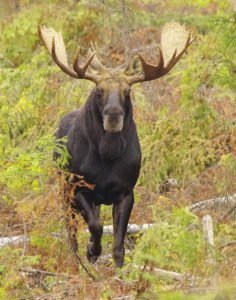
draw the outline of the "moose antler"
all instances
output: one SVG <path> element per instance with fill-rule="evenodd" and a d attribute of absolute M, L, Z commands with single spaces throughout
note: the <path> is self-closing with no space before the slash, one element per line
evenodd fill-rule
<path fill-rule="evenodd" d="M 83 66 L 79 66 L 79 51 L 77 51 L 73 64 L 73 68 L 69 67 L 67 54 L 62 35 L 54 30 L 53 28 L 47 28 L 44 26 L 39 26 L 39 34 L 40 38 L 45 46 L 48 50 L 54 61 L 60 68 L 64 72 L 70 76 L 74 78 L 81 79 L 86 79 L 95 82 L 95 83 L 99 81 L 99 76 L 92 73 L 87 72 L 88 67 L 95 55 L 95 52 L 91 53 L 89 57 Z"/>
<path fill-rule="evenodd" d="M 193 37 L 191 33 L 186 30 L 184 26 L 174 22 L 175 23 L 169 23 L 164 26 L 161 37 L 161 48 L 159 48 L 159 63 L 156 65 L 148 64 L 140 54 L 139 57 L 142 67 L 142 74 L 140 74 L 129 76 L 129 83 L 132 84 L 139 82 L 153 80 L 161 77 L 168 73 L 175 65 L 179 60 L 183 54 L 192 43 L 196 37 Z"/>
<path fill-rule="evenodd" d="M 90 67 L 95 70 L 98 71 L 102 72 L 107 70 L 107 69 L 101 62 L 96 55 L 96 53 L 92 61 L 91 62 Z M 88 55 L 93 55 L 91 54 L 95 53 L 95 49 L 93 44 L 91 41 L 91 46 L 88 51 Z"/>

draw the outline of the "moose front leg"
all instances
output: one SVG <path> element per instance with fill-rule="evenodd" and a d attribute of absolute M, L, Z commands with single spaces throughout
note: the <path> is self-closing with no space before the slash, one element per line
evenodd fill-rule
<path fill-rule="evenodd" d="M 94 201 L 94 197 L 93 193 L 89 192 L 78 192 L 75 197 L 76 203 L 76 207 L 81 214 L 88 225 L 89 230 L 91 234 L 87 248 L 87 256 L 88 260 L 92 263 L 95 263 L 97 259 L 100 255 L 102 251 L 101 240 L 103 229 L 99 219 L 100 209 L 99 207 L 95 205 Z"/>
<path fill-rule="evenodd" d="M 113 254 L 113 258 L 117 267 L 122 267 L 123 264 L 125 251 L 124 246 L 124 240 L 127 229 L 128 223 L 132 209 L 134 201 L 133 191 L 131 191 L 123 196 L 118 202 L 114 203 L 113 208 L 113 219 L 114 237 Z"/>

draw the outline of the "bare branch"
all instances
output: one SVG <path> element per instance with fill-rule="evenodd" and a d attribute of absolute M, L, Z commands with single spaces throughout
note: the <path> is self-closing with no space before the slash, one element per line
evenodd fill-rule
<path fill-rule="evenodd" d="M 128 11 L 127 7 L 126 2 L 125 0 L 120 0 L 121 5 L 121 9 L 123 18 L 123 41 L 125 48 L 125 59 L 127 66 L 130 59 L 131 54 L 130 51 L 130 30 L 129 26 L 130 26 L 129 20 Z"/>
<path fill-rule="evenodd" d="M 189 210 L 195 213 L 202 210 L 209 209 L 216 209 L 223 208 L 224 210 L 227 208 L 236 208 L 236 194 L 232 194 L 234 195 L 222 197 L 205 200 L 200 202 L 196 203 L 189 207 Z"/>
<path fill-rule="evenodd" d="M 132 295 L 124 295 L 126 296 L 122 296 L 114 298 L 112 299 L 114 300 L 133 300 L 136 298 Z"/>
<path fill-rule="evenodd" d="M 28 237 L 26 241 L 25 240 L 25 235 L 22 235 L 18 236 L 6 237 L 0 238 L 0 248 L 7 245 L 16 245 L 22 242 L 30 241 Z"/>
<path fill-rule="evenodd" d="M 182 281 L 184 279 L 184 275 L 180 273 L 171 271 L 168 271 L 163 269 L 157 268 L 153 268 L 152 270 L 156 275 L 167 278 L 172 279 L 178 281 Z M 132 265 L 136 268 L 142 269 L 144 267 L 137 265 Z"/>
<path fill-rule="evenodd" d="M 38 269 L 31 269 L 23 268 L 19 268 L 19 271 L 25 273 L 36 275 L 53 276 L 57 276 L 69 278 L 75 278 L 79 276 L 77 275 L 73 275 L 66 273 L 61 273 L 46 271 Z"/>
<path fill-rule="evenodd" d="M 216 265 L 216 261 L 214 243 L 214 237 L 213 224 L 212 217 L 209 215 L 207 215 L 202 218 L 202 220 L 203 230 L 205 238 L 206 243 L 206 247 L 207 255 L 206 263 L 212 270 L 212 275 L 213 275 L 211 279 L 211 285 L 214 286 L 216 285 L 216 279 L 213 272 Z"/>
<path fill-rule="evenodd" d="M 155 224 L 129 224 L 127 230 L 127 234 L 133 234 L 137 233 L 141 231 L 144 231 L 148 229 L 154 225 Z M 103 234 L 108 234 L 106 235 L 113 234 L 113 225 L 107 225 L 103 227 Z"/>

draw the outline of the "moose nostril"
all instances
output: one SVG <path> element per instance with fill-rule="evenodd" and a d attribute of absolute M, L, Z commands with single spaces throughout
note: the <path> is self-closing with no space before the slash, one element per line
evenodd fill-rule
<path fill-rule="evenodd" d="M 121 114 L 109 114 L 108 116 L 109 120 L 108 118 L 109 122 L 118 122 L 120 118 Z"/>
<path fill-rule="evenodd" d="M 110 117 L 114 118 L 120 116 L 121 114 L 121 112 L 114 112 L 109 114 L 110 116 Z"/>
<path fill-rule="evenodd" d="M 109 107 L 105 108 L 103 113 L 105 114 L 103 115 L 108 115 L 112 117 L 117 117 L 123 115 L 123 111 L 120 108 L 116 107 Z"/>

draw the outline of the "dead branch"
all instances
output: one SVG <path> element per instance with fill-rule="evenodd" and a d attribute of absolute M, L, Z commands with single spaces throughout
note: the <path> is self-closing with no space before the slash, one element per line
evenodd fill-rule
<path fill-rule="evenodd" d="M 25 243 L 29 241 L 30 240 L 27 236 L 26 238 L 25 234 L 23 235 L 18 236 L 6 237 L 0 238 L 0 248 L 9 244 L 13 244 L 14 245 L 23 242 Z M 144 231 L 148 229 L 154 225 L 155 224 L 130 224 L 128 225 L 127 234 L 134 234 L 139 232 Z M 103 227 L 103 233 L 106 235 L 112 235 L 113 233 L 113 225 L 107 225 Z M 61 238 L 59 237 L 61 236 L 56 233 L 51 233 L 51 235 L 55 238 Z M 89 232 L 88 228 L 85 232 Z"/>
<path fill-rule="evenodd" d="M 216 261 L 215 260 L 214 239 L 214 235 L 212 217 L 209 215 L 207 215 L 202 218 L 203 231 L 205 238 L 206 243 L 206 247 L 208 259 L 207 261 L 209 265 L 215 265 Z"/>
<path fill-rule="evenodd" d="M 171 279 L 178 281 L 182 281 L 184 279 L 184 275 L 180 273 L 171 271 L 169 271 L 162 269 L 157 268 L 153 268 L 152 271 L 157 275 L 161 277 L 163 277 Z M 143 268 L 142 266 L 134 265 L 132 265 L 136 268 L 142 269 Z"/>
<path fill-rule="evenodd" d="M 31 269 L 23 268 L 19 268 L 20 273 L 21 272 L 30 274 L 35 275 L 53 276 L 54 276 L 70 278 L 74 278 L 79 276 L 76 275 L 72 275 L 67 273 L 61 273 L 46 271 L 38 269 Z"/>
<path fill-rule="evenodd" d="M 120 0 L 122 14 L 123 20 L 122 19 L 123 27 L 123 43 L 125 47 L 125 57 L 126 63 L 127 65 L 130 59 L 130 26 L 129 21 L 128 10 L 127 5 L 125 0 Z"/>
<path fill-rule="evenodd" d="M 183 280 L 184 276 L 183 274 L 177 272 L 169 271 L 157 268 L 154 268 L 153 270 L 158 276 L 162 276 L 168 278 L 173 279 L 177 281 L 179 281 Z"/>
<path fill-rule="evenodd" d="M 57 277 L 55 276 L 69 278 L 75 278 L 79 276 L 66 273 L 62 273 L 46 271 L 38 269 L 31 269 L 23 268 L 19 268 L 19 271 L 22 272 L 34 275 L 52 276 Z M 151 270 L 159 276 L 168 278 L 173 279 L 177 281 L 179 281 L 183 280 L 184 276 L 184 275 L 179 273 L 165 270 L 157 268 L 155 268 Z M 135 267 L 139 269 L 143 267 L 136 265 L 132 265 Z"/>
<path fill-rule="evenodd" d="M 155 224 L 129 224 L 127 230 L 127 234 L 133 234 L 137 233 L 141 231 L 144 231 L 148 229 L 154 225 Z M 113 225 L 107 225 L 103 227 L 103 234 L 104 234 L 108 235 L 113 234 Z M 88 230 L 87 231 L 88 233 Z"/>
<path fill-rule="evenodd" d="M 163 269 L 157 268 L 153 268 L 152 271 L 158 275 L 158 276 L 168 278 L 173 279 L 177 281 L 179 281 L 183 280 L 184 276 L 183 274 L 177 272 L 169 271 Z M 110 254 L 106 255 L 102 255 L 99 259 L 100 261 L 104 262 L 112 258 L 112 255 Z M 143 270 L 143 267 L 135 264 L 132 265 L 132 266 L 141 270 Z M 129 251 L 126 251 L 126 254 L 130 254 L 133 252 Z"/>
<path fill-rule="evenodd" d="M 23 224 L 24 236 L 23 241 L 24 243 L 22 251 L 22 257 L 24 257 L 26 252 L 27 246 L 27 230 L 25 220 L 23 215 L 21 215 L 22 222 Z"/>
<path fill-rule="evenodd" d="M 206 248 L 207 254 L 206 263 L 211 269 L 212 276 L 211 279 L 211 284 L 212 286 L 216 286 L 216 278 L 214 274 L 214 269 L 216 265 L 216 260 L 214 244 L 214 237 L 213 224 L 212 217 L 209 215 L 207 215 L 202 218 L 203 231 L 205 238 L 206 244 Z"/>
<path fill-rule="evenodd" d="M 230 212 L 234 209 L 236 209 L 236 194 L 232 194 L 234 195 L 229 196 L 210 199 L 206 200 L 196 203 L 189 207 L 189 210 L 195 213 L 201 210 L 210 209 L 216 209 L 214 210 L 220 209 L 224 209 L 228 208 Z M 149 223 L 151 224 L 130 224 L 128 225 L 127 234 L 133 234 L 137 233 L 141 231 L 144 231 L 148 229 L 154 225 L 155 224 Z M 113 226 L 111 225 L 107 225 L 103 227 L 103 233 L 109 235 L 109 234 L 113 234 Z"/>
<path fill-rule="evenodd" d="M 26 238 L 25 235 L 22 235 L 18 236 L 6 237 L 0 238 L 0 248 L 7 245 L 16 245 L 22 242 L 24 242 L 24 243 L 29 241 L 29 238 Z"/>
<path fill-rule="evenodd" d="M 213 224 L 212 219 L 210 215 L 207 215 L 202 218 L 203 230 L 207 244 L 209 244 L 212 248 L 214 245 L 214 239 Z"/>
<path fill-rule="evenodd" d="M 126 296 L 122 296 L 114 298 L 112 299 L 114 300 L 133 300 L 136 298 L 132 295 L 124 295 Z"/>
<path fill-rule="evenodd" d="M 206 200 L 199 202 L 198 202 L 189 207 L 189 210 L 195 213 L 199 211 L 207 209 L 213 210 L 217 210 L 224 209 L 222 210 L 236 208 L 236 194 L 234 194 L 230 196 L 220 197 Z"/>
<path fill-rule="evenodd" d="M 99 273 L 86 262 L 86 263 L 84 262 L 80 256 L 77 251 L 74 254 L 77 261 L 82 267 L 84 270 L 93 281 L 99 281 L 101 279 Z"/>
<path fill-rule="evenodd" d="M 210 291 L 224 291 L 224 288 L 220 287 L 201 287 L 197 288 L 189 288 L 185 289 L 186 292 L 191 293 L 207 292 Z M 236 286 L 231 286 L 231 289 L 235 289 L 236 287 Z M 222 297 L 221 299 L 223 299 Z M 224 299 L 226 299 L 225 297 Z"/>
<path fill-rule="evenodd" d="M 221 250 L 225 248 L 226 247 L 228 247 L 236 245 L 236 240 L 231 240 L 233 241 L 230 241 L 221 245 L 220 247 L 219 245 L 219 250 Z"/>
<path fill-rule="evenodd" d="M 157 268 L 154 268 L 153 270 L 157 275 L 165 277 L 176 280 L 176 281 L 180 281 L 183 280 L 184 276 L 183 274 L 177 272 L 169 271 Z"/>

